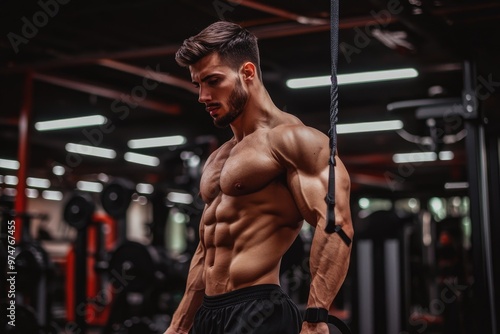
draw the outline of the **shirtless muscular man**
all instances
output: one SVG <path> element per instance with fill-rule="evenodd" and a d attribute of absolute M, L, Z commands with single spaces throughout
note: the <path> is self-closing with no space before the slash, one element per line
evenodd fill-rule
<path fill-rule="evenodd" d="M 298 235 L 304 221 L 315 227 L 310 256 L 311 283 L 307 307 L 329 309 L 345 278 L 349 264 L 351 248 L 336 233 L 330 234 L 325 232 L 327 205 L 325 201 L 328 180 L 329 138 L 321 132 L 306 126 L 297 118 L 277 108 L 263 85 L 256 37 L 238 25 L 221 21 L 210 25 L 198 34 L 186 40 L 176 54 L 176 62 L 189 69 L 192 81 L 199 91 L 199 99 L 217 127 L 230 127 L 234 136 L 211 154 L 204 166 L 200 186 L 200 193 L 205 205 L 200 224 L 200 242 L 191 263 L 185 294 L 165 334 L 206 333 L 249 333 L 264 334 L 329 333 L 325 322 L 302 322 L 299 310 L 279 286 L 279 271 L 281 258 Z M 335 223 L 352 239 L 353 233 L 349 204 L 350 180 L 343 163 L 336 156 L 336 190 Z"/>

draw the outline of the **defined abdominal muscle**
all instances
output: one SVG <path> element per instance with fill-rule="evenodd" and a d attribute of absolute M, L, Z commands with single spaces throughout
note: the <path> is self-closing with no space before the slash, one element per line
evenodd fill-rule
<path fill-rule="evenodd" d="M 205 226 L 204 237 L 206 250 L 205 259 L 205 279 L 206 293 L 212 295 L 228 292 L 242 287 L 260 284 L 279 284 L 279 267 L 281 258 L 299 233 L 300 223 L 287 224 L 277 216 L 262 215 L 259 219 L 241 219 L 231 223 L 221 222 Z"/>
<path fill-rule="evenodd" d="M 274 255 L 265 257 L 261 256 L 257 257 L 249 252 L 243 252 L 234 256 L 231 250 L 223 248 L 215 248 L 215 261 L 212 266 L 208 265 L 205 268 L 205 290 L 207 295 L 215 295 L 229 292 L 236 289 L 259 284 L 278 284 L 279 280 L 278 275 L 280 258 Z"/>
<path fill-rule="evenodd" d="M 202 235 L 205 248 L 205 281 L 206 293 L 210 295 L 220 294 L 244 287 L 259 284 L 279 284 L 279 265 L 283 255 L 296 238 L 301 226 L 302 218 L 287 187 L 281 182 L 271 182 L 261 189 L 253 193 L 238 195 L 231 195 L 221 191 L 206 207 L 203 218 Z"/>

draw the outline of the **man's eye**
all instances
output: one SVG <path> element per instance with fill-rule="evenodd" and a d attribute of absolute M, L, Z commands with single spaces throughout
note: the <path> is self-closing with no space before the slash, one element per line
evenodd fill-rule
<path fill-rule="evenodd" d="M 208 84 L 212 86 L 217 85 L 219 83 L 219 79 L 213 79 L 209 81 L 208 80 Z"/>

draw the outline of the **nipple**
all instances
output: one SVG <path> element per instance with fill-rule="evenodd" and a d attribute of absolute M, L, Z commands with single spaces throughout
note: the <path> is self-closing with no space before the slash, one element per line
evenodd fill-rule
<path fill-rule="evenodd" d="M 240 183 L 236 183 L 235 186 L 236 189 L 239 190 L 243 189 L 243 185 Z"/>

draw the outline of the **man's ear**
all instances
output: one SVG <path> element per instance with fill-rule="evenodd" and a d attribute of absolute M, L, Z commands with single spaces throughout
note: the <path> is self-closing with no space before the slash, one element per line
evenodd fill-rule
<path fill-rule="evenodd" d="M 256 75 L 256 65 L 251 62 L 247 62 L 242 65 L 241 71 L 244 80 L 250 80 L 250 81 L 254 79 Z"/>

